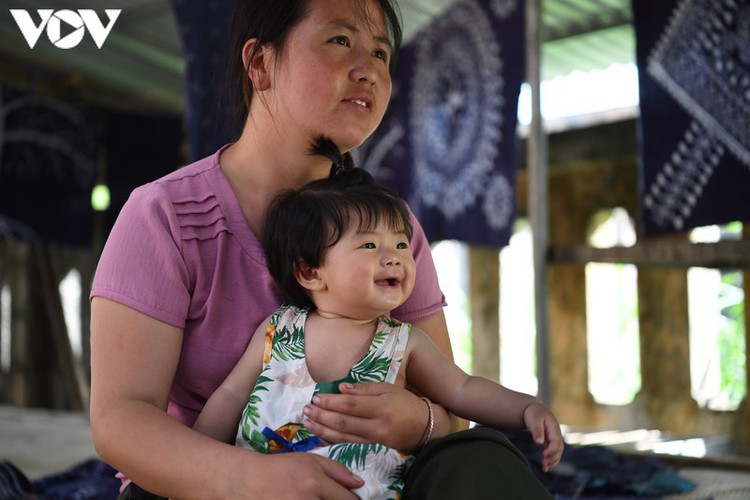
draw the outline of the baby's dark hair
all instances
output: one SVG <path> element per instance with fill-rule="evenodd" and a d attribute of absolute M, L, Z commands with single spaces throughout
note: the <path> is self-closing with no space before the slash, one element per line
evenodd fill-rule
<path fill-rule="evenodd" d="M 367 171 L 342 164 L 340 150 L 330 141 L 318 138 L 312 150 L 312 154 L 326 156 L 333 161 L 331 176 L 308 183 L 298 190 L 288 190 L 279 194 L 267 208 L 262 241 L 269 272 L 280 288 L 286 303 L 299 307 L 316 308 L 308 294 L 295 278 L 295 268 L 301 260 L 311 268 L 321 266 L 327 248 L 337 243 L 352 224 L 357 224 L 357 231 L 371 229 L 382 221 L 398 231 L 403 230 L 410 241 L 413 235 L 410 213 L 404 201 L 376 182 Z"/>

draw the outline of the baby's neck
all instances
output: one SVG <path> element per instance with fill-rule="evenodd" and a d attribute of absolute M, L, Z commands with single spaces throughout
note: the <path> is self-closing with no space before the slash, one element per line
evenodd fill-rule
<path fill-rule="evenodd" d="M 377 329 L 378 318 L 364 319 L 357 319 L 319 311 L 313 311 L 308 316 L 305 328 L 305 343 L 306 361 L 308 369 L 314 380 L 321 382 L 337 380 L 345 376 L 349 371 L 367 352 Z"/>
<path fill-rule="evenodd" d="M 357 318 L 349 317 L 333 311 L 326 311 L 319 309 L 315 309 L 309 314 L 312 316 L 318 316 L 325 320 L 330 320 L 340 322 L 346 322 L 352 325 L 367 325 L 377 323 L 379 317 Z"/>

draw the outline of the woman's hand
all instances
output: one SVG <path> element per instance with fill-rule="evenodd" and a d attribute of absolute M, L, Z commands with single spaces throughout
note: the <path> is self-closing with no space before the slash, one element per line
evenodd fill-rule
<path fill-rule="evenodd" d="M 546 473 L 559 463 L 563 452 L 564 445 L 560 426 L 556 418 L 546 406 L 539 402 L 533 402 L 526 407 L 523 414 L 524 422 L 527 428 L 531 433 L 534 440 L 537 444 L 545 446 L 542 458 L 542 470 Z"/>
<path fill-rule="evenodd" d="M 408 452 L 414 450 L 419 444 L 428 422 L 429 416 L 428 409 L 424 401 L 406 389 L 382 382 L 376 383 L 340 384 L 341 394 L 319 394 L 313 398 L 313 403 L 305 408 L 305 415 L 309 418 L 305 422 L 305 427 L 325 441 L 331 443 L 349 442 L 358 443 L 381 443 L 393 448 Z"/>
<path fill-rule="evenodd" d="M 340 499 L 352 500 L 358 498 L 351 490 L 360 487 L 364 484 L 360 478 L 352 473 L 343 465 L 327 458 L 310 453 L 287 453 L 271 455 L 261 455 L 243 450 L 241 451 L 256 460 L 252 465 L 238 465 L 244 461 L 236 461 L 233 473 L 235 477 L 227 482 L 228 492 L 222 497 L 229 498 L 244 498 L 277 500 Z"/>

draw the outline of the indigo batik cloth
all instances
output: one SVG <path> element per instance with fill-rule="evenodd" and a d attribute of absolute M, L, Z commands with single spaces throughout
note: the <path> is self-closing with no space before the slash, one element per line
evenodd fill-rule
<path fill-rule="evenodd" d="M 354 153 L 357 163 L 404 197 L 423 226 L 429 241 L 454 239 L 474 244 L 499 248 L 507 244 L 515 215 L 515 184 L 518 140 L 516 136 L 518 96 L 524 73 L 524 8 L 521 0 L 465 0 L 456 3 L 424 27 L 400 50 L 394 71 L 392 101 L 383 123 L 373 137 Z"/>
<path fill-rule="evenodd" d="M 185 126 L 190 146 L 189 161 L 193 162 L 212 154 L 222 146 L 236 139 L 241 129 L 237 108 L 244 105 L 232 95 L 227 84 L 228 64 L 236 62 L 229 58 L 229 38 L 234 0 L 170 0 L 182 46 L 185 63 Z"/>
<path fill-rule="evenodd" d="M 750 211 L 750 55 L 750 0 L 633 0 L 640 92 L 640 168 L 641 212 L 644 234 L 649 235 L 681 231 L 700 226 L 750 219 Z"/>

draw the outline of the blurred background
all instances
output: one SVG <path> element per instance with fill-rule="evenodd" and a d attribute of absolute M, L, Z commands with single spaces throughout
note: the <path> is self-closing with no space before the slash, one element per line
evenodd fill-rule
<path fill-rule="evenodd" d="M 750 93 L 750 6 L 744 1 L 546 0 L 401 0 L 405 40 L 395 71 L 393 101 L 380 130 L 355 153 L 358 163 L 404 195 L 426 229 L 449 305 L 446 310 L 457 362 L 467 370 L 545 399 L 570 431 L 569 439 L 622 443 L 645 450 L 705 457 L 714 449 L 735 456 L 750 451 L 747 393 L 747 284 L 750 166 L 747 139 Z M 236 135 L 235 106 L 225 86 L 226 34 L 232 0 L 10 1 L 0 10 L 0 404 L 14 409 L 36 408 L 86 415 L 89 388 L 88 291 L 100 250 L 119 210 L 133 188 L 213 152 Z"/>

